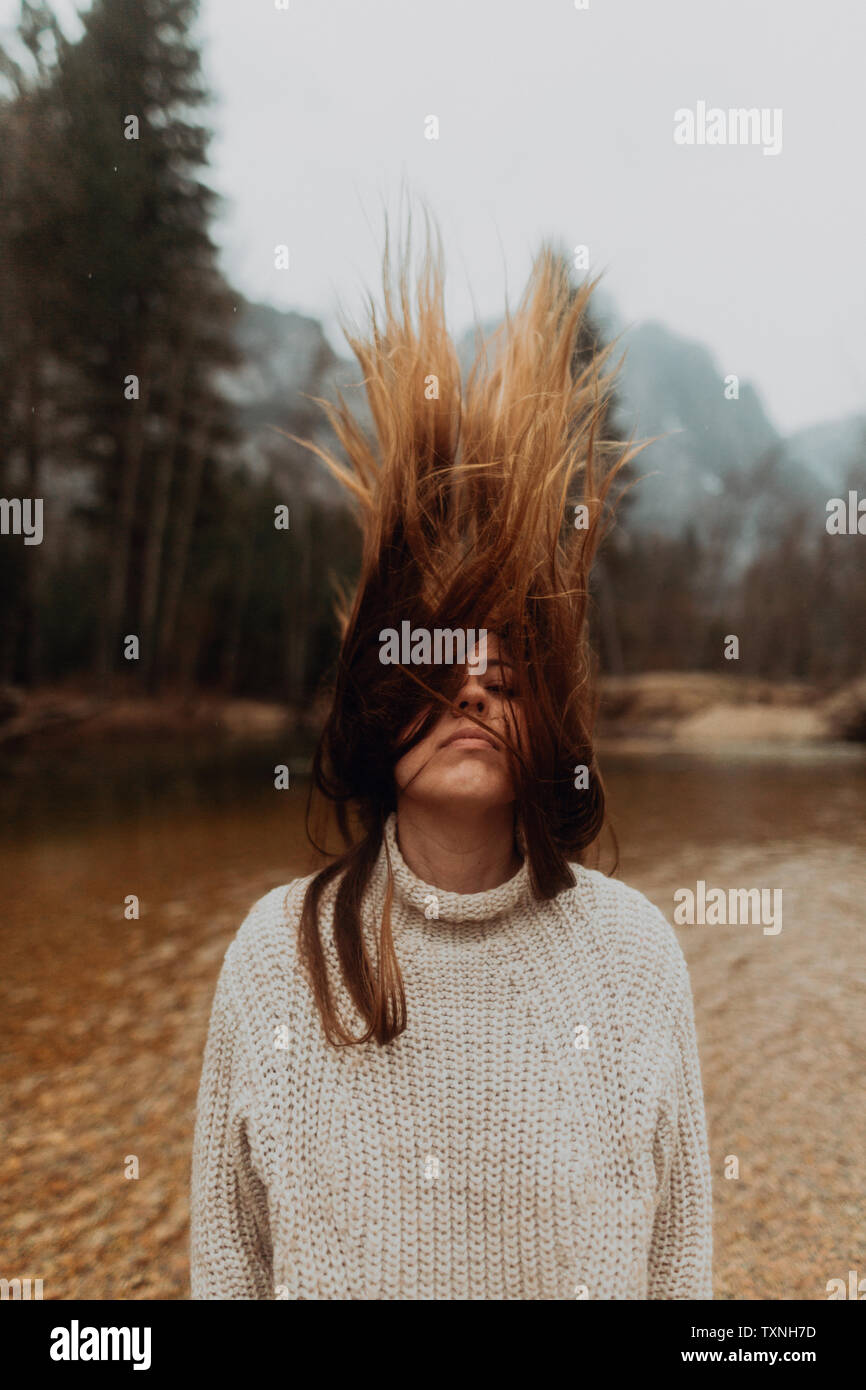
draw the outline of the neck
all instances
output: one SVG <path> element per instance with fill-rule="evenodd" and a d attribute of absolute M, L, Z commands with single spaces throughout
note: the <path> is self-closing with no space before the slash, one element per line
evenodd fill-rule
<path fill-rule="evenodd" d="M 512 877 L 520 868 L 522 859 L 515 842 L 514 806 L 510 804 L 478 809 L 431 807 L 400 797 L 397 809 L 397 843 L 408 868 L 420 879 L 446 892 L 474 894 L 498 887 Z"/>

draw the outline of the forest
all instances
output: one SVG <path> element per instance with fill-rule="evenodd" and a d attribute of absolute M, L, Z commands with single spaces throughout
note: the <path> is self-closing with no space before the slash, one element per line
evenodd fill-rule
<path fill-rule="evenodd" d="M 346 500 L 327 489 L 319 463 L 287 437 L 325 438 L 329 429 L 315 401 L 353 378 L 313 326 L 303 391 L 288 380 L 269 410 L 245 405 L 236 385 L 248 365 L 250 325 L 262 312 L 225 279 L 212 229 L 220 201 L 208 184 L 210 99 L 195 38 L 196 0 L 98 0 L 83 16 L 80 37 L 67 40 L 49 5 L 22 3 L 15 53 L 0 50 L 0 558 L 0 685 L 20 692 L 58 684 L 95 691 L 200 689 L 305 704 L 316 693 L 337 652 L 334 587 L 351 583 L 359 555 L 356 525 Z M 725 635 L 740 634 L 742 674 L 834 685 L 863 674 L 866 624 L 864 547 L 858 534 L 830 535 L 819 512 L 792 489 L 783 449 L 771 444 L 739 471 L 721 474 L 720 497 L 709 497 L 676 533 L 654 527 L 627 490 L 595 575 L 591 622 L 603 669 L 615 675 L 647 671 L 720 671 Z M 714 447 L 715 424 L 707 423 L 685 466 L 694 470 Z M 618 398 L 608 418 L 612 433 L 644 423 Z M 863 445 L 828 497 L 862 481 Z M 639 457 L 649 470 L 664 457 L 664 439 Z M 278 507 L 288 508 L 290 525 L 274 525 Z M 137 637 L 138 659 L 127 660 L 129 635 Z M 589 330 L 596 342 L 606 335 L 601 322 Z M 35 544 L 36 509 L 43 535 Z"/>

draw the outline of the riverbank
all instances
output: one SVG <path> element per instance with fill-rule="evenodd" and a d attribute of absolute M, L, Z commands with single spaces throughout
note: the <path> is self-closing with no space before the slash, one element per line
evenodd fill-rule
<path fill-rule="evenodd" d="M 0 691 L 0 752 L 39 746 L 58 748 L 72 745 L 135 742 L 142 740 L 184 740 L 206 735 L 223 741 L 248 743 L 316 732 L 325 713 L 314 705 L 303 709 L 271 701 L 226 696 L 209 692 L 178 693 L 149 696 L 122 693 L 108 698 L 71 689 L 49 687 L 30 692 Z"/>
<path fill-rule="evenodd" d="M 633 676 L 609 677 L 603 682 L 597 734 L 606 743 L 630 742 L 700 752 L 736 745 L 759 744 L 809 745 L 866 741 L 866 677 L 835 688 L 806 682 L 778 682 L 726 673 L 680 672 L 652 672 Z"/>
<path fill-rule="evenodd" d="M 698 752 L 751 744 L 822 745 L 833 742 L 866 742 L 866 676 L 837 687 L 804 682 L 777 682 L 727 673 L 653 672 L 603 679 L 597 731 L 599 740 L 608 746 L 630 746 L 637 749 L 672 748 Z M 203 692 L 172 693 L 149 697 L 123 691 L 106 698 L 76 689 L 53 687 L 34 691 L 0 690 L 0 755 L 17 749 L 56 748 L 94 744 L 205 738 L 229 744 L 294 738 L 304 743 L 316 737 L 327 712 L 322 698 L 303 706 Z"/>
<path fill-rule="evenodd" d="M 145 797 L 136 779 L 125 773 L 82 814 L 82 800 L 63 783 L 65 756 L 51 775 L 31 777 L 14 838 L 0 836 L 0 879 L 4 884 L 4 968 L 0 976 L 2 1094 L 0 1098 L 0 1199 L 7 1275 L 43 1278 L 45 1299 L 188 1299 L 188 1199 L 195 1104 L 213 992 L 225 951 L 254 900 L 314 867 L 304 834 L 306 787 L 275 790 L 264 745 L 248 748 L 247 780 L 212 781 L 212 765 L 166 779 L 161 797 Z M 784 902 L 783 928 L 773 937 L 752 926 L 677 926 L 692 982 L 714 1185 L 715 1296 L 718 1300 L 825 1299 L 827 1281 L 857 1266 L 866 1213 L 861 1172 L 866 1133 L 862 1055 L 862 905 L 866 892 L 866 767 L 860 758 L 825 757 L 816 748 L 814 766 L 786 753 L 766 768 L 733 757 L 724 766 L 684 752 L 650 759 L 610 758 L 605 787 L 621 853 L 620 878 L 647 894 L 671 921 L 677 891 L 703 880 L 713 886 L 781 889 Z M 62 814 L 49 813 L 48 796 L 63 796 Z M 129 894 L 138 899 L 138 916 L 126 916 Z M 92 760 L 97 769 L 110 761 L 101 748 Z"/>

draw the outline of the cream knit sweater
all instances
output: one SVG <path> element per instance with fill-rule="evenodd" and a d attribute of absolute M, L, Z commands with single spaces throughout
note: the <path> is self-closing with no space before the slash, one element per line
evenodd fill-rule
<path fill-rule="evenodd" d="M 640 892 L 574 864 L 577 885 L 545 903 L 533 899 L 526 860 L 517 874 L 497 889 L 469 895 L 442 892 L 416 878 L 399 853 L 393 814 L 385 827 L 395 878 L 392 923 L 407 998 L 408 1028 L 392 1043 L 332 1048 L 297 958 L 296 930 L 307 877 L 272 891 L 255 905 L 228 948 L 215 993 L 199 1092 L 192 1166 L 191 1297 L 215 1299 L 701 1299 L 711 1293 L 711 1181 L 690 985 L 682 951 L 668 921 Z M 361 1021 L 338 977 L 330 928 L 335 886 L 323 894 L 323 934 L 341 1015 L 360 1034 Z M 371 942 L 387 882 L 383 845 L 365 901 L 364 928 Z"/>

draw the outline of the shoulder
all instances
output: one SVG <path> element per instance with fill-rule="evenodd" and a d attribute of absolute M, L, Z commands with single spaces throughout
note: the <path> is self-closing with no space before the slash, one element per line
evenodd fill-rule
<path fill-rule="evenodd" d="M 231 1048 L 254 1094 L 270 1094 L 274 1047 L 286 1047 L 285 1040 L 275 1044 L 274 1038 L 292 1039 L 306 1012 L 306 990 L 298 953 L 298 929 L 305 891 L 313 875 L 275 887 L 253 903 L 225 950 L 215 989 L 211 1012 L 211 1030 L 216 1036 L 232 1038 Z"/>
<path fill-rule="evenodd" d="M 572 862 L 576 885 L 559 895 L 558 902 L 588 943 L 606 959 L 608 971 L 627 992 L 655 996 L 665 1010 L 677 1011 L 683 996 L 689 987 L 688 971 L 683 951 L 674 929 L 664 912 L 638 889 L 595 870 Z"/>
<path fill-rule="evenodd" d="M 224 956 L 221 977 L 235 995 L 264 997 L 276 989 L 283 990 L 285 984 L 297 971 L 297 949 L 298 929 L 305 892 L 314 875 L 309 875 L 274 888 L 254 902 L 229 944 Z"/>

